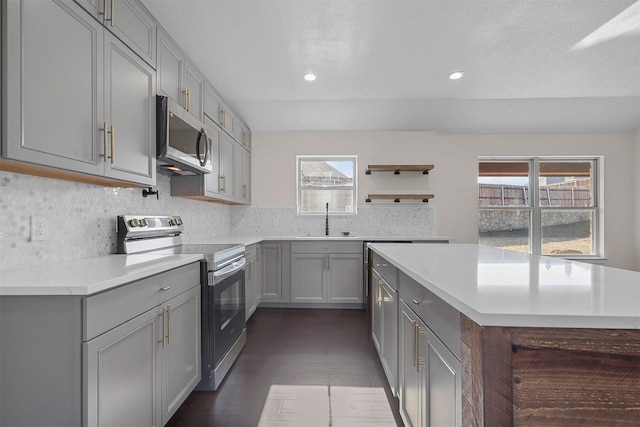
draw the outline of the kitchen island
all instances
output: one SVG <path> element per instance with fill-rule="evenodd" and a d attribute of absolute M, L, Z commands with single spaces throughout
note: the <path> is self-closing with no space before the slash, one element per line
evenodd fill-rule
<path fill-rule="evenodd" d="M 379 266 L 392 265 L 398 272 L 400 311 L 410 309 L 427 317 L 426 330 L 413 328 L 414 336 L 430 335 L 459 360 L 459 369 L 451 368 L 458 385 L 452 382 L 458 420 L 464 426 L 510 426 L 637 425 L 640 418 L 640 273 L 556 258 L 526 254 L 479 245 L 369 244 L 370 249 L 385 260 Z M 403 356 L 402 320 L 400 315 L 399 366 L 401 411 L 403 406 Z M 426 365 L 429 373 L 429 356 L 417 356 L 414 371 Z M 422 424 L 429 425 L 429 409 L 423 409 Z M 452 341 L 450 331 L 455 327 L 459 333 L 457 341 Z M 427 388 L 422 400 L 428 405 L 431 391 Z M 411 352 L 417 354 L 421 345 L 414 342 Z"/>

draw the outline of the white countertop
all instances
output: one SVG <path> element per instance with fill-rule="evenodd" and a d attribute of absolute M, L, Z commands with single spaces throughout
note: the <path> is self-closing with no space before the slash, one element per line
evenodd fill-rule
<path fill-rule="evenodd" d="M 454 239 L 449 237 L 435 236 L 357 236 L 359 235 L 344 237 L 346 236 L 334 236 L 232 236 L 216 239 L 216 243 L 241 243 L 247 245 L 266 241 L 338 241 L 394 242 L 402 241 L 411 242 L 448 242 Z"/>
<path fill-rule="evenodd" d="M 179 255 L 135 254 L 137 255 L 109 255 L 45 265 L 30 268 L 0 271 L 0 296 L 15 295 L 88 295 L 102 291 L 198 261 L 203 258 L 200 254 Z"/>
<path fill-rule="evenodd" d="M 640 329 L 640 272 L 631 271 L 551 257 L 533 255 L 485 246 L 468 244 L 414 244 L 410 245 L 377 243 L 368 245 L 400 270 L 480 325 L 493 326 Z"/>

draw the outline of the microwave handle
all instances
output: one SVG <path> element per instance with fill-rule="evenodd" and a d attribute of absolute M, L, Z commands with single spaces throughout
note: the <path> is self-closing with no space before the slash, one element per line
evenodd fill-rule
<path fill-rule="evenodd" d="M 201 166 L 205 166 L 208 160 L 209 154 L 209 150 L 208 137 L 205 129 L 201 127 L 201 129 L 198 136 L 196 144 L 196 150 L 199 162 L 200 162 Z M 205 145 L 205 152 L 204 159 L 201 158 L 200 153 L 200 142 L 203 135 L 204 135 Z"/>

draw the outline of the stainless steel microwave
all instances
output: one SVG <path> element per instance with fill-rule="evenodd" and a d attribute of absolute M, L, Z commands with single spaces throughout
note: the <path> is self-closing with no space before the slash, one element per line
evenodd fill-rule
<path fill-rule="evenodd" d="M 211 153 L 211 142 L 203 124 L 200 122 L 173 100 L 165 96 L 158 95 L 156 104 L 157 110 L 156 126 L 157 150 L 157 166 L 159 170 L 168 173 L 183 175 L 207 174 L 212 172 Z"/>

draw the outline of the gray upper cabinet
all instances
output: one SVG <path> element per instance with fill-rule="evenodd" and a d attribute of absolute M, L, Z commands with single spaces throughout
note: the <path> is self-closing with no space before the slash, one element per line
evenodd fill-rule
<path fill-rule="evenodd" d="M 48 2 L 22 1 L 6 2 L 6 99 L 5 122 L 7 127 L 2 149 L 3 158 L 145 185 L 155 185 L 155 106 L 146 98 L 153 92 L 155 84 L 153 70 L 104 29 L 102 25 L 71 0 L 56 0 Z M 120 107 L 127 111 L 114 113 Z M 128 114 L 124 122 L 119 119 Z M 110 122 L 118 118 L 118 124 Z"/>
<path fill-rule="evenodd" d="M 251 135 L 249 130 L 247 126 L 237 117 L 234 123 L 234 137 L 243 147 L 249 151 L 251 151 Z"/>
<path fill-rule="evenodd" d="M 226 200 L 233 201 L 234 199 L 234 160 L 235 142 L 227 135 L 222 132 L 219 154 L 219 164 L 220 168 L 219 175 L 220 182 L 219 191 L 219 198 Z"/>
<path fill-rule="evenodd" d="M 220 105 L 219 114 L 219 124 L 229 135 L 234 136 L 234 125 L 235 117 L 233 113 L 225 103 L 222 100 L 219 105 Z"/>
<path fill-rule="evenodd" d="M 187 102 L 186 109 L 195 117 L 202 121 L 203 119 L 203 107 L 205 84 L 204 78 L 195 66 L 188 60 L 186 60 L 184 72 L 185 80 L 184 84 L 187 95 Z"/>
<path fill-rule="evenodd" d="M 201 121 L 203 120 L 204 90 L 204 77 L 190 61 L 168 34 L 159 28 L 157 32 L 157 42 L 158 64 L 157 70 L 158 76 L 158 93 L 171 98 L 192 114 L 196 118 Z"/>
<path fill-rule="evenodd" d="M 235 197 L 235 202 L 243 204 L 250 204 L 251 200 L 250 189 L 251 165 L 251 154 L 238 143 L 235 143 L 234 162 L 234 175 Z"/>
<path fill-rule="evenodd" d="M 146 62 L 156 69 L 156 35 L 157 25 L 153 17 L 138 0 L 74 0 L 103 24 L 108 29 L 128 46 Z"/>
<path fill-rule="evenodd" d="M 204 105 L 204 115 L 210 119 L 218 125 L 221 126 L 220 117 L 220 111 L 221 97 L 214 88 L 209 82 L 205 82 Z"/>
<path fill-rule="evenodd" d="M 155 71 L 136 56 L 116 38 L 107 33 L 105 37 L 105 77 L 104 81 L 105 121 L 107 128 L 103 133 L 104 148 L 110 153 L 107 164 L 106 175 L 113 178 L 126 180 L 133 176 L 137 176 L 136 182 L 154 185 L 155 177 L 155 98 Z"/>
<path fill-rule="evenodd" d="M 158 81 L 157 86 L 158 93 L 166 96 L 177 102 L 184 107 L 186 102 L 186 96 L 183 92 L 182 85 L 184 65 L 185 58 L 180 49 L 166 33 L 158 28 L 157 37 L 157 77 Z"/>
<path fill-rule="evenodd" d="M 103 60 L 103 27 L 72 1 L 35 2 L 26 0 L 6 2 L 6 41 L 6 95 L 7 99 L 6 118 L 6 137 L 3 141 L 3 157 L 48 166 L 97 175 L 103 172 L 104 164 L 99 151 L 102 147 L 99 130 L 102 126 L 102 104 L 98 98 L 98 88 L 102 88 Z M 55 70 L 55 75 L 50 74 L 48 70 Z"/>

